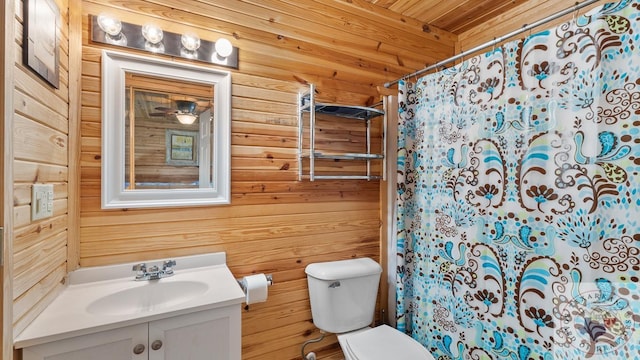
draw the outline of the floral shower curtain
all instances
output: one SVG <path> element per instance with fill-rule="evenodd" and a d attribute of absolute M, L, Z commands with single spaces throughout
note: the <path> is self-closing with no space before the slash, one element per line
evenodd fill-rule
<path fill-rule="evenodd" d="M 397 325 L 427 347 L 439 359 L 640 359 L 640 48 L 640 0 L 609 3 L 564 25 L 507 44 L 449 69 L 417 79 L 416 83 L 400 82 L 397 209 Z"/>

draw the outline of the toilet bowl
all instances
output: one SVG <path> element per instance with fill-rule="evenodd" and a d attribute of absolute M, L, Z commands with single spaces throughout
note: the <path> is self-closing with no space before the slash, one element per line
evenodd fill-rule
<path fill-rule="evenodd" d="M 409 336 L 387 325 L 382 325 L 372 328 L 368 326 L 373 322 L 379 281 L 382 269 L 378 263 L 368 257 L 355 259 L 309 264 L 306 269 L 313 322 L 319 329 L 329 333 L 336 333 L 346 360 L 434 360 L 433 356 L 419 343 Z"/>
<path fill-rule="evenodd" d="M 393 360 L 397 359 L 406 360 L 434 360 L 430 352 L 414 339 L 407 335 L 387 325 L 381 325 L 374 328 L 367 328 L 351 332 L 338 335 L 338 340 L 345 356 L 345 360 Z"/>

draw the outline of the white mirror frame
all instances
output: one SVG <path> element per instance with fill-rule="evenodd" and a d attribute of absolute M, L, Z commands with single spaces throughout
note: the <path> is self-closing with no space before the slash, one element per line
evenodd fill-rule
<path fill-rule="evenodd" d="M 203 205 L 221 205 L 230 203 L 230 194 L 231 82 L 230 72 L 129 54 L 102 50 L 102 149 L 101 204 L 103 209 L 129 208 L 169 207 Z M 214 111 L 213 152 L 211 161 L 213 161 L 213 186 L 205 188 L 173 189 L 157 189 L 125 190 L 125 110 L 126 106 L 125 79 L 126 72 L 212 85 L 214 89 Z M 200 164 L 206 166 L 211 164 Z"/>

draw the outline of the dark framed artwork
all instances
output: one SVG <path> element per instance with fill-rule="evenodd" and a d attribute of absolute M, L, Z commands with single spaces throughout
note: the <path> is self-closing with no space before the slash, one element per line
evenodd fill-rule
<path fill-rule="evenodd" d="M 198 166 L 198 132 L 166 129 L 166 162 L 168 165 L 183 166 Z"/>
<path fill-rule="evenodd" d="M 55 88 L 59 88 L 59 43 L 60 19 L 60 12 L 54 0 L 25 0 L 23 53 L 24 63 L 31 69 Z"/>

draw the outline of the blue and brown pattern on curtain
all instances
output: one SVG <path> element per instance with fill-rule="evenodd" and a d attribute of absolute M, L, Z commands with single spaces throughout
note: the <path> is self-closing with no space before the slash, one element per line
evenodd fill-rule
<path fill-rule="evenodd" d="M 413 336 L 441 359 L 640 359 L 640 48 L 640 0 L 610 3 L 558 27 L 510 43 L 451 68 L 419 79 L 415 84 L 401 80 L 399 88 L 400 117 L 398 147 L 397 232 L 397 327 Z"/>

